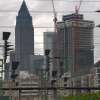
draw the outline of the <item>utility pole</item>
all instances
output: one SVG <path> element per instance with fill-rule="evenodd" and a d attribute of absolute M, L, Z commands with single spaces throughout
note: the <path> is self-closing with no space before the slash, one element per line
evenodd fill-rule
<path fill-rule="evenodd" d="M 16 72 L 17 68 L 18 68 L 19 62 L 17 61 L 12 61 L 12 66 L 11 77 L 12 81 L 11 81 L 14 88 L 16 87 L 16 79 L 18 75 Z M 18 91 L 19 93 L 19 100 L 20 100 L 20 90 Z M 11 98 L 13 98 L 13 94 L 11 90 L 11 95 L 12 93 Z M 14 92 L 15 94 L 15 91 Z"/>
<path fill-rule="evenodd" d="M 3 72 L 4 78 L 5 80 L 6 76 L 5 78 L 6 67 L 6 62 L 8 54 L 9 49 L 9 45 L 7 44 L 9 44 L 8 40 L 11 33 L 9 32 L 3 32 L 3 36 L 4 44 L 4 53 L 3 66 L 4 64 L 3 70 L 4 74 Z M 12 91 L 8 92 L 11 93 L 11 92 Z M 8 84 L 9 84 L 9 83 L 8 82 Z M 12 98 L 12 97 L 11 96 L 11 98 Z"/>
<path fill-rule="evenodd" d="M 3 36 L 4 44 L 4 61 L 3 62 L 4 68 L 3 68 L 5 73 L 6 69 L 5 70 L 6 67 L 6 62 L 8 54 L 9 51 L 14 49 L 8 47 L 12 46 L 14 45 L 9 45 L 9 44 L 8 40 L 11 33 L 9 32 L 3 32 Z M 5 74 L 3 75 L 5 76 Z M 6 77 L 4 77 L 4 78 L 5 78 Z"/>
<path fill-rule="evenodd" d="M 55 88 L 53 91 L 53 100 L 57 100 L 57 89 Z M 51 81 L 51 85 L 52 87 L 56 87 L 56 85 L 55 83 L 57 82 L 57 78 L 55 81 L 55 79 Z"/>
<path fill-rule="evenodd" d="M 49 73 L 50 69 L 49 66 L 50 68 L 49 64 L 50 60 L 49 62 L 50 57 L 49 56 L 50 51 L 51 50 L 47 49 L 45 51 L 45 67 L 46 65 L 45 70 L 45 87 L 48 88 L 49 84 L 49 78 L 50 74 Z M 48 100 L 48 90 L 45 90 L 45 100 Z"/>
<path fill-rule="evenodd" d="M 49 55 L 50 51 L 48 48 L 46 51 L 45 49 L 45 55 L 46 59 L 45 57 L 46 62 L 45 75 L 46 80 L 45 78 L 46 82 L 46 86 L 48 89 L 48 86 L 51 87 L 49 86 L 56 87 L 57 78 L 55 81 L 55 79 L 51 81 L 51 84 L 49 79 L 50 77 L 50 64 L 49 66 L 50 62 L 50 58 L 51 60 L 52 58 L 51 59 Z M 57 90 L 58 89 L 54 88 L 53 93 L 53 98 L 51 99 L 56 100 L 57 100 Z M 49 94 L 48 90 L 46 91 L 45 100 L 48 100 L 49 99 L 48 92 Z M 52 76 L 56 77 L 57 73 L 56 72 L 52 73 L 55 74 Z M 56 57 L 56 59 L 57 59 L 57 58 Z"/>

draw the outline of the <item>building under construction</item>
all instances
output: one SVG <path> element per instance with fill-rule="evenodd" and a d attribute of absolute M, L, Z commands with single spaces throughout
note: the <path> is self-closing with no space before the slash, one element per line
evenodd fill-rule
<path fill-rule="evenodd" d="M 59 59 L 57 60 L 54 59 L 55 65 L 53 67 L 55 68 L 59 75 L 63 73 L 70 72 L 72 76 L 77 76 L 82 75 L 88 73 L 90 68 L 93 66 L 94 62 L 94 57 L 93 38 L 93 33 L 94 23 L 93 21 L 85 20 L 84 19 L 82 14 L 75 13 L 73 14 L 63 16 L 62 21 L 63 22 L 57 22 L 57 32 L 55 36 L 58 36 L 55 38 L 57 38 L 54 43 L 55 43 L 54 51 L 53 51 L 55 55 L 54 56 L 58 57 L 59 55 Z"/>

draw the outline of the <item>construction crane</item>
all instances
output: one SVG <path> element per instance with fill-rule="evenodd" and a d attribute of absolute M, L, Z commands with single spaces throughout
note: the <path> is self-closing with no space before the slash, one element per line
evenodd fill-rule
<path fill-rule="evenodd" d="M 83 0 L 80 0 L 79 2 L 79 6 L 75 6 L 77 7 L 75 8 L 77 15 L 79 13 Z"/>
<path fill-rule="evenodd" d="M 75 73 L 77 71 L 79 71 L 80 65 L 79 66 L 80 59 L 79 55 L 80 57 L 80 28 L 79 15 L 78 16 L 82 3 L 83 0 L 80 0 L 79 2 L 79 6 L 75 6 L 76 22 L 75 20 L 75 24 L 76 24 L 75 32 L 77 32 L 74 38 L 75 40 L 74 44 L 75 46 L 74 50 L 75 48 L 75 51 L 74 51 L 76 55 L 75 56 L 75 65 L 74 69 Z"/>
<path fill-rule="evenodd" d="M 52 1 L 53 12 L 54 16 L 53 22 L 54 20 L 54 30 L 56 34 L 57 31 L 57 24 L 56 26 L 57 19 L 57 15 L 54 4 L 54 0 L 50 0 Z"/>

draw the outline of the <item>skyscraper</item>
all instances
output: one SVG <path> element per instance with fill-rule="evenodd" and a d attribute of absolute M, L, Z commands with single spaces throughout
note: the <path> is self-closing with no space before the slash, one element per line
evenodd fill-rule
<path fill-rule="evenodd" d="M 34 29 L 32 23 L 32 18 L 30 14 L 26 5 L 25 1 L 23 0 L 23 2 L 20 9 L 18 13 L 18 17 L 17 15 L 16 20 L 15 37 L 15 48 L 16 60 L 19 61 L 19 70 L 25 70 L 29 71 L 31 69 L 30 66 L 30 57 L 33 53 L 34 56 Z"/>
<path fill-rule="evenodd" d="M 94 62 L 94 57 L 93 40 L 93 31 L 94 25 L 93 21 L 85 20 L 84 21 L 83 15 L 75 13 L 74 14 L 70 14 L 70 15 L 63 16 L 63 20 L 62 22 L 58 22 L 57 24 L 57 28 L 58 32 L 57 31 L 58 40 L 56 42 L 59 44 L 55 51 L 57 52 L 58 50 L 58 55 L 55 55 L 60 57 L 59 62 L 59 66 L 55 66 L 53 67 L 58 67 L 58 69 L 57 69 L 59 73 L 62 68 L 63 72 L 68 72 L 69 70 L 72 74 L 72 75 L 88 73 L 88 70 L 93 66 Z M 62 63 L 60 66 L 60 62 L 62 62 Z"/>

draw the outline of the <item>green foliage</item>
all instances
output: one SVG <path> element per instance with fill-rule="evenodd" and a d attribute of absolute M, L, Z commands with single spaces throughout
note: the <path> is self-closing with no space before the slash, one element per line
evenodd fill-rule
<path fill-rule="evenodd" d="M 0 100 L 10 100 L 9 96 L 0 96 Z"/>
<path fill-rule="evenodd" d="M 90 93 L 78 95 L 76 96 L 62 96 L 58 99 L 61 100 L 100 100 L 100 92 L 96 92 L 98 93 L 91 93 L 90 95 Z"/>

